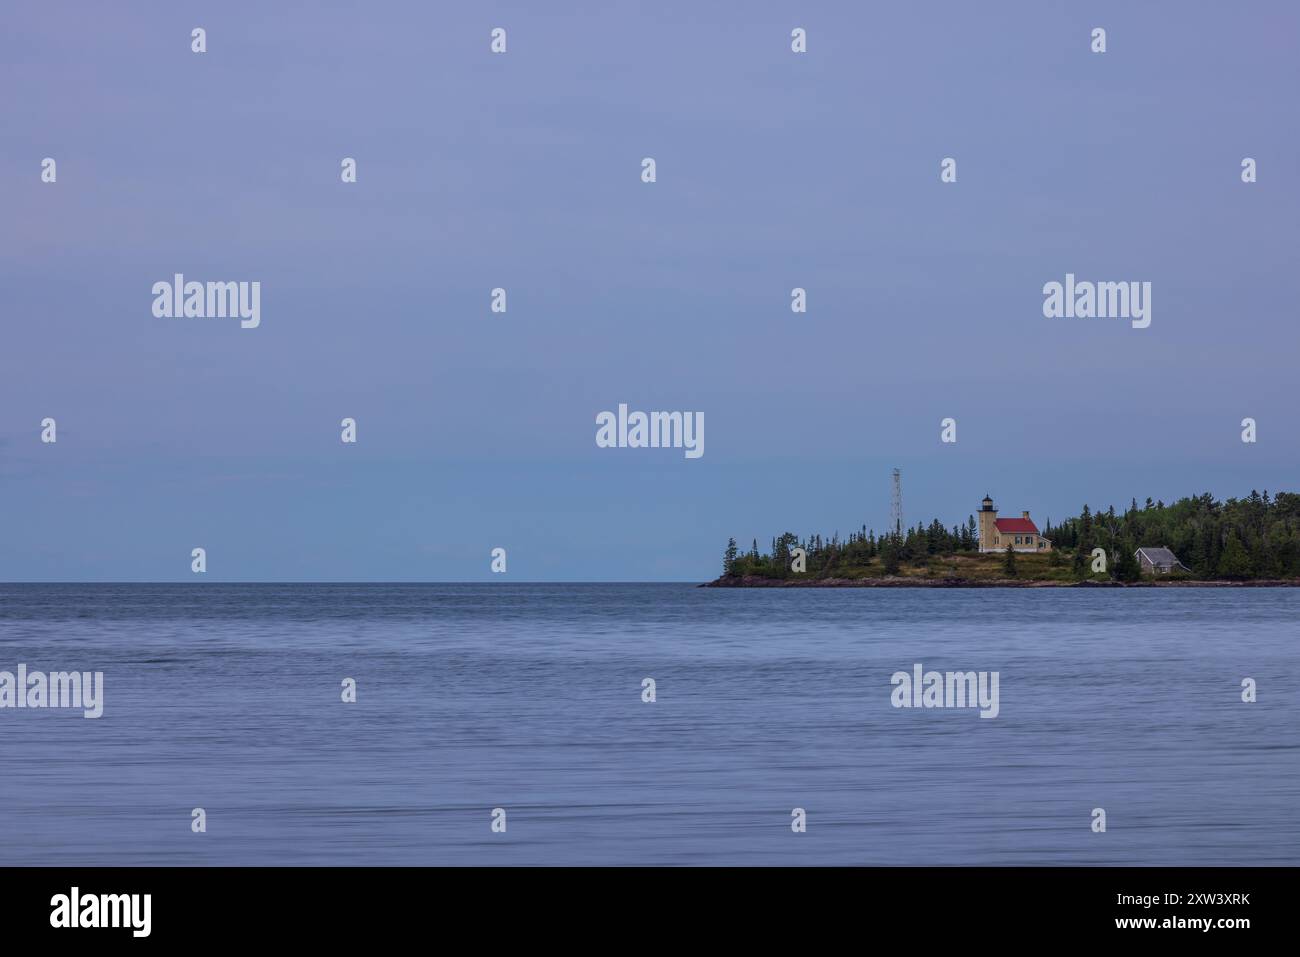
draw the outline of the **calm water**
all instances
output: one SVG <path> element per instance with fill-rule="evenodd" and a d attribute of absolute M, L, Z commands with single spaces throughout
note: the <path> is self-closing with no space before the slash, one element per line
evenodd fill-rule
<path fill-rule="evenodd" d="M 69 710 L 0 710 L 0 864 L 1300 864 L 1300 592 L 1293 590 L 711 590 L 682 585 L 490 585 L 0 585 L 0 670 L 103 670 L 106 708 L 98 721 Z M 985 721 L 973 710 L 893 709 L 889 676 L 918 662 L 937 670 L 999 671 L 1001 715 Z M 507 809 L 507 833 L 490 833 L 491 808 Z M 190 833 L 193 807 L 207 809 L 208 833 Z M 1241 703 L 1241 679 L 1257 679 L 1259 702 Z M 793 807 L 808 810 L 808 833 L 791 833 Z M 358 680 L 358 702 L 340 702 L 342 678 Z M 1092 808 L 1106 808 L 1108 832 L 1091 833 Z M 657 679 L 657 702 L 641 702 L 643 677 Z"/>

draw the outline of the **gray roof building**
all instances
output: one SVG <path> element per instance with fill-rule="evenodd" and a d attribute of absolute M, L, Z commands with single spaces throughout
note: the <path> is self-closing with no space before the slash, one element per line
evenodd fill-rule
<path fill-rule="evenodd" d="M 1136 550 L 1135 556 L 1142 570 L 1158 574 L 1167 574 L 1177 569 L 1184 571 L 1191 571 L 1182 564 L 1171 550 L 1165 547 L 1143 547 Z"/>

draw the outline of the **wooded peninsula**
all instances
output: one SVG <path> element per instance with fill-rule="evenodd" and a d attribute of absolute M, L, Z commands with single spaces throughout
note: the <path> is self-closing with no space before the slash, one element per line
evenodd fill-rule
<path fill-rule="evenodd" d="M 1103 511 L 1084 505 L 1078 515 L 1053 524 L 1049 518 L 1032 552 L 1013 546 L 1010 536 L 1003 533 L 995 550 L 986 531 L 981 549 L 981 525 L 972 514 L 966 524 L 947 527 L 939 520 L 879 536 L 864 526 L 846 537 L 815 534 L 802 538 L 789 531 L 773 538 L 766 553 L 760 553 L 757 540 L 743 553 L 732 537 L 723 558 L 723 573 L 710 587 L 835 586 L 932 587 L 1118 585 L 1300 585 L 1300 493 L 1253 491 L 1246 498 L 1218 501 L 1208 493 L 1167 504 L 1147 498 L 1142 506 L 1134 499 L 1121 514 L 1112 506 Z"/>

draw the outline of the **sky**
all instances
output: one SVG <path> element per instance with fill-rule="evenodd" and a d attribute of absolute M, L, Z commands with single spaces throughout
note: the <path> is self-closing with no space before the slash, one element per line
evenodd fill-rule
<path fill-rule="evenodd" d="M 1300 9 L 1291 3 L 1026 3 L 172 3 L 11 5 L 0 38 L 0 581 L 192 581 L 191 549 L 206 548 L 208 581 L 703 581 L 718 574 L 726 541 L 887 526 L 891 468 L 902 469 L 904 521 L 962 523 L 988 492 L 1005 513 L 1059 519 L 1089 505 L 1299 489 L 1295 307 Z M 261 282 L 261 323 L 154 317 L 152 286 L 178 272 L 193 280 Z M 1152 322 L 1044 318 L 1042 285 L 1065 278 L 1152 283 Z M 618 408 L 703 412 L 706 450 L 597 448 L 595 415 Z M 341 183 L 341 158 L 356 158 L 357 183 Z M 489 571 L 495 547 L 508 550 L 505 576 Z M 807 313 L 790 311 L 792 288 L 807 289 Z M 342 418 L 357 420 L 357 443 L 340 442 Z M 1090 52 L 1092 28 L 1107 29 L 1107 52 Z M 490 52 L 492 28 L 506 29 L 507 53 Z M 1257 160 L 1258 182 L 1241 182 L 1242 158 Z M 957 160 L 957 182 L 939 181 L 944 157 Z M 507 312 L 489 310 L 494 287 L 507 289 Z M 807 30 L 807 53 L 790 51 L 793 28 Z M 1240 441 L 1244 417 L 1257 420 L 1258 442 Z M 207 30 L 207 52 L 191 52 L 192 28 Z M 957 420 L 957 442 L 939 441 L 945 417 Z M 57 420 L 57 443 L 40 441 L 45 417 Z M 57 182 L 41 182 L 43 158 L 57 160 Z M 657 181 L 642 183 L 642 158 L 655 158 Z"/>

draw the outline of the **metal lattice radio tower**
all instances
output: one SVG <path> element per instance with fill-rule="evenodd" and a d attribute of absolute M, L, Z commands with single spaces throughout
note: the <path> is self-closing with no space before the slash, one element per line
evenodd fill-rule
<path fill-rule="evenodd" d="M 901 470 L 894 467 L 892 475 L 891 524 L 891 533 L 895 536 L 901 538 L 902 534 L 903 520 L 901 489 Z"/>

